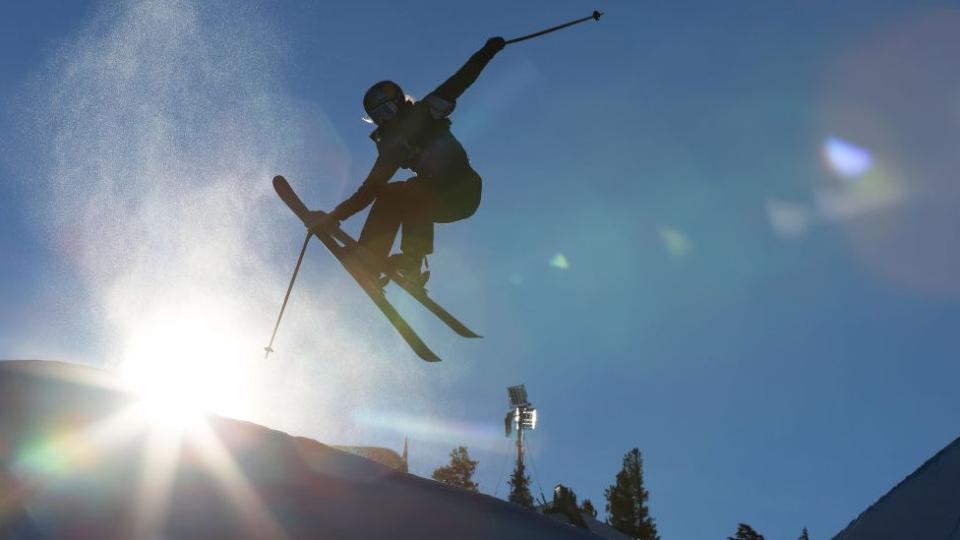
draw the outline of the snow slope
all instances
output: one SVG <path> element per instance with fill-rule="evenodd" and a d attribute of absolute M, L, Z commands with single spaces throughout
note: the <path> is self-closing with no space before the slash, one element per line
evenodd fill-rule
<path fill-rule="evenodd" d="M 591 533 L 562 524 L 499 499 L 454 488 L 395 470 L 313 441 L 239 421 L 210 416 L 207 429 L 179 438 L 153 426 L 137 412 L 136 399 L 120 390 L 109 374 L 95 369 L 55 362 L 0 361 L 0 538 L 162 538 L 166 539 L 221 538 L 312 538 L 335 539 L 388 538 L 529 539 L 596 538 Z"/>

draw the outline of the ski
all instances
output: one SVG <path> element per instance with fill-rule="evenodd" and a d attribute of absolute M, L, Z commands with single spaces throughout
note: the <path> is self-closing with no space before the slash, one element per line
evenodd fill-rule
<path fill-rule="evenodd" d="M 357 267 L 357 261 L 344 247 L 339 245 L 329 234 L 319 233 L 314 233 L 331 252 L 377 306 L 415 353 L 422 359 L 429 362 L 436 362 L 441 360 L 423 341 L 389 301 L 380 286 L 372 281 L 366 271 Z"/>
<path fill-rule="evenodd" d="M 359 267 L 359 263 L 346 247 L 339 245 L 327 231 L 314 231 L 313 233 L 328 249 L 347 271 L 381 311 L 415 353 L 422 359 L 429 362 L 436 362 L 441 360 L 423 341 L 389 301 L 380 286 L 372 281 L 369 274 L 363 269 Z M 283 177 L 278 175 L 274 180 L 274 187 L 280 197 L 294 213 L 303 221 L 308 217 L 309 211 Z"/>
<path fill-rule="evenodd" d="M 382 272 L 411 296 L 417 300 L 429 311 L 435 315 L 458 335 L 468 338 L 478 338 L 483 337 L 474 332 L 433 300 L 427 293 L 426 289 L 411 282 L 385 261 L 371 253 L 339 227 L 331 227 L 330 234 L 353 252 L 363 259 L 368 268 Z"/>

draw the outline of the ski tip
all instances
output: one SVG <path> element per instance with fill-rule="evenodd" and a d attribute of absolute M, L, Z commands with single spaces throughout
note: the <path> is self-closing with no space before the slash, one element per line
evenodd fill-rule
<path fill-rule="evenodd" d="M 418 355 L 422 360 L 429 362 L 442 362 L 441 358 L 431 351 L 429 349 L 424 351 L 417 351 Z"/>
<path fill-rule="evenodd" d="M 276 175 L 273 179 L 273 184 L 275 188 L 281 185 L 288 185 L 288 183 L 284 177 L 280 175 Z"/>
<path fill-rule="evenodd" d="M 473 331 L 462 324 L 457 324 L 451 328 L 460 336 L 465 338 L 474 339 L 482 338 L 483 336 Z"/>

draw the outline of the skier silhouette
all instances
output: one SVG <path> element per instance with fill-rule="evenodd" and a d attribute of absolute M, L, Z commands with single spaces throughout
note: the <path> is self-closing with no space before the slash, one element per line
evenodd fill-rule
<path fill-rule="evenodd" d="M 377 146 L 378 156 L 366 178 L 355 193 L 338 205 L 331 213 L 312 212 L 310 229 L 345 220 L 373 203 L 358 242 L 372 253 L 385 259 L 407 278 L 421 286 L 425 284 L 431 272 L 425 271 L 427 255 L 433 253 L 434 224 L 455 222 L 470 217 L 478 208 L 481 197 L 481 178 L 471 166 L 466 152 L 450 130 L 451 122 L 448 118 L 456 106 L 456 101 L 477 78 L 485 66 L 506 44 L 502 37 L 489 39 L 458 71 L 419 102 L 407 98 L 398 84 L 392 81 L 382 81 L 373 85 L 364 95 L 363 104 L 368 117 L 377 127 L 370 136 Z M 404 181 L 389 182 L 399 168 L 412 170 L 417 175 Z M 400 253 L 389 255 L 400 227 L 402 231 Z"/>

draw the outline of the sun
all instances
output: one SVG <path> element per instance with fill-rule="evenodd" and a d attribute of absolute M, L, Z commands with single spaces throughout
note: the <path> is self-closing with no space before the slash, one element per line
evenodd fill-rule
<path fill-rule="evenodd" d="M 257 349 L 248 345 L 249 339 L 231 327 L 231 317 L 210 306 L 195 306 L 160 310 L 133 327 L 127 338 L 119 371 L 126 384 L 142 398 L 141 409 L 153 419 L 175 425 L 187 426 L 196 422 L 209 413 L 238 417 L 249 413 L 250 378 L 244 358 Z"/>

